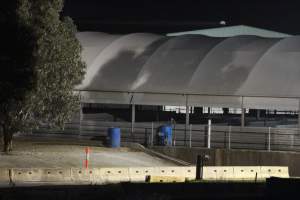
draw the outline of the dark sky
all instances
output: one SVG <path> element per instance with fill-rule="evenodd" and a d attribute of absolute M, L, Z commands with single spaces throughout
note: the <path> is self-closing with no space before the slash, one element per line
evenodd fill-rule
<path fill-rule="evenodd" d="M 287 0 L 283 1 L 269 0 L 175 0 L 111 0 L 107 1 L 101 0 L 66 0 L 63 14 L 72 17 L 80 30 L 100 31 L 114 33 L 147 32 L 152 32 L 161 33 L 192 30 L 219 26 L 221 20 L 227 21 L 227 25 L 236 25 L 241 24 L 259 27 L 292 34 L 300 34 L 300 1 L 293 1 Z"/>

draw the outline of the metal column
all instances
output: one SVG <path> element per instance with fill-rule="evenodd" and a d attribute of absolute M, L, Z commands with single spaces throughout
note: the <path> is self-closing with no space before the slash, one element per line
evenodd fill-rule
<path fill-rule="evenodd" d="M 186 95 L 186 120 L 185 125 L 184 140 L 184 146 L 186 146 L 187 134 L 189 123 L 189 112 L 190 110 L 188 104 L 188 95 Z"/>
<path fill-rule="evenodd" d="M 241 127 L 244 127 L 245 125 L 245 115 L 244 102 L 244 98 L 242 97 L 241 113 Z"/>
<path fill-rule="evenodd" d="M 83 115 L 83 111 L 82 107 L 83 109 L 82 103 L 80 103 L 80 107 L 79 110 L 80 108 L 79 113 L 79 135 L 81 135 L 82 125 Z"/>
<path fill-rule="evenodd" d="M 133 138 L 134 133 L 134 129 L 135 119 L 135 106 L 133 103 L 131 106 L 131 134 Z"/>
<path fill-rule="evenodd" d="M 300 131 L 300 100 L 299 98 L 299 102 L 298 115 L 298 128 L 299 130 L 297 131 Z"/>
<path fill-rule="evenodd" d="M 207 139 L 207 148 L 209 148 L 210 150 L 211 146 L 211 119 L 208 120 L 208 124 Z"/>
<path fill-rule="evenodd" d="M 256 117 L 259 121 L 260 117 L 260 110 L 258 108 L 256 111 Z"/>

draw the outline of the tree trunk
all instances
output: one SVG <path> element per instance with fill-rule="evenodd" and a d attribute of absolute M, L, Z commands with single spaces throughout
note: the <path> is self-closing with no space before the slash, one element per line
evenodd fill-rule
<path fill-rule="evenodd" d="M 3 129 L 3 142 L 4 146 L 3 147 L 3 151 L 7 153 L 11 151 L 12 151 L 12 141 L 13 137 L 12 139 L 13 134 L 4 126 Z"/>

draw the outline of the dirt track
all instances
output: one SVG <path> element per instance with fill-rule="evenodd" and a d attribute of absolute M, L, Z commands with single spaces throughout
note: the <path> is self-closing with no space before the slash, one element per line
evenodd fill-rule
<path fill-rule="evenodd" d="M 17 137 L 14 141 L 14 151 L 8 155 L 0 153 L 0 168 L 10 167 L 11 168 L 18 168 L 41 167 L 45 168 L 66 167 L 82 167 L 85 156 L 85 147 L 89 145 L 91 149 L 90 160 L 90 167 L 118 167 L 141 166 L 171 166 L 175 163 L 170 163 L 164 160 L 147 154 L 143 152 L 135 151 L 128 148 L 123 148 L 113 149 L 99 146 L 96 141 L 83 141 L 76 139 L 72 140 L 68 139 L 54 138 L 39 138 Z M 2 150 L 2 144 L 0 147 Z"/>

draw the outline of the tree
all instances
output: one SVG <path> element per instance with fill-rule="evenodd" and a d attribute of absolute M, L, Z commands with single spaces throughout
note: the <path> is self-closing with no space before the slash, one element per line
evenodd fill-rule
<path fill-rule="evenodd" d="M 75 36 L 76 28 L 70 18 L 60 18 L 60 13 L 63 6 L 63 0 L 7 0 L 0 18 L 3 27 L 8 27 L 5 29 L 6 35 L 3 39 L 5 44 L 0 47 L 0 62 L 1 66 L 0 85 L 0 124 L 2 127 L 4 147 L 5 152 L 11 151 L 13 134 L 19 131 L 25 131 L 38 127 L 42 123 L 47 123 L 53 127 L 59 127 L 63 128 L 64 123 L 69 120 L 79 107 L 79 95 L 74 93 L 73 88 L 81 82 L 84 76 L 85 66 L 81 59 L 81 47 L 79 42 Z"/>

